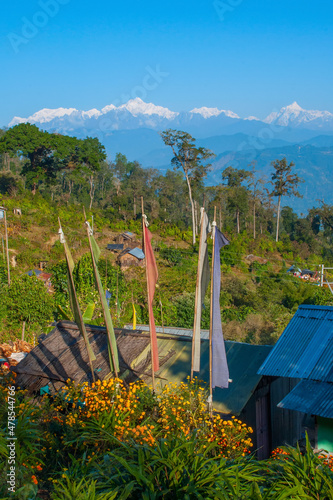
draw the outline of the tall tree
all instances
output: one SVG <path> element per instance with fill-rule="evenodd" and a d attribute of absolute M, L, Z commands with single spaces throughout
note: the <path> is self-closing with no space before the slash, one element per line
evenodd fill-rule
<path fill-rule="evenodd" d="M 228 204 L 231 210 L 235 210 L 236 219 L 237 233 L 240 234 L 240 214 L 248 211 L 248 201 L 249 193 L 248 189 L 244 186 L 242 186 L 242 183 L 253 177 L 252 176 L 252 172 L 242 169 L 236 169 L 230 166 L 222 171 L 222 179 L 227 181 L 228 189 L 229 187 L 228 200 Z"/>
<path fill-rule="evenodd" d="M 101 168 L 101 164 L 106 158 L 105 148 L 104 147 L 97 138 L 88 137 L 79 143 L 79 156 L 78 160 L 80 165 L 80 168 L 87 176 L 90 188 L 89 192 L 90 202 L 89 209 L 91 209 L 94 197 L 96 185 L 95 182 L 95 178 L 97 173 Z"/>
<path fill-rule="evenodd" d="M 215 156 L 214 152 L 202 147 L 196 147 L 194 138 L 188 133 L 171 129 L 168 129 L 160 134 L 163 141 L 166 145 L 171 147 L 174 155 L 171 162 L 176 170 L 182 167 L 188 188 L 189 197 L 191 206 L 192 216 L 193 245 L 195 244 L 196 238 L 195 208 L 192 194 L 193 184 L 196 184 L 206 176 L 211 166 L 207 161 Z"/>
<path fill-rule="evenodd" d="M 26 123 L 22 123 L 8 130 L 0 139 L 0 153 L 10 153 L 25 158 L 26 162 L 21 173 L 26 176 L 26 178 L 32 187 L 33 194 L 37 188 L 38 182 L 53 174 L 53 170 L 50 159 L 52 155 L 53 145 L 53 136 L 47 132 L 42 132 L 34 125 Z"/>
<path fill-rule="evenodd" d="M 282 196 L 291 196 L 302 197 L 297 190 L 298 185 L 302 182 L 305 182 L 296 174 L 292 173 L 292 168 L 296 165 L 292 162 L 288 164 L 285 157 L 281 160 L 276 160 L 271 162 L 271 166 L 273 166 L 275 170 L 271 176 L 272 182 L 274 187 L 271 193 L 272 196 L 278 197 L 277 217 L 276 236 L 276 242 L 278 242 L 279 234 L 280 214 L 281 204 L 281 200 Z"/>

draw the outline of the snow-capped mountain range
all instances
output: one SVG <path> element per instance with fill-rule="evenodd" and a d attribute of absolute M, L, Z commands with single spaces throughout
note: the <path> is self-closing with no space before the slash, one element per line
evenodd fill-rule
<path fill-rule="evenodd" d="M 135 98 L 119 106 L 112 104 L 105 106 L 101 110 L 93 109 L 86 111 L 71 108 L 43 109 L 26 118 L 14 117 L 9 124 L 10 127 L 20 123 L 28 122 L 40 126 L 44 129 L 66 133 L 79 133 L 94 132 L 111 133 L 116 130 L 131 130 L 139 128 L 147 128 L 159 130 L 165 127 L 188 129 L 194 129 L 202 137 L 223 132 L 227 134 L 225 127 L 232 127 L 232 133 L 243 132 L 252 132 L 254 127 L 273 124 L 285 127 L 311 129 L 325 131 L 333 131 L 333 114 L 328 111 L 305 110 L 295 102 L 268 115 L 265 119 L 261 120 L 254 116 L 250 116 L 243 119 L 233 111 L 205 107 L 195 108 L 188 112 L 171 111 L 168 108 L 145 102 L 139 98 Z M 240 130 L 236 130 L 238 122 Z"/>
<path fill-rule="evenodd" d="M 87 120 L 92 118 L 96 119 L 111 112 L 119 115 L 129 113 L 134 117 L 138 117 L 141 115 L 158 117 L 162 119 L 173 120 L 181 113 L 172 111 L 167 108 L 150 103 L 145 103 L 141 98 L 136 98 L 130 100 L 126 103 L 118 107 L 112 104 L 106 106 L 100 110 L 94 109 L 86 111 L 81 111 L 74 108 L 63 108 L 51 109 L 45 108 L 35 113 L 28 118 L 14 117 L 9 124 L 10 127 L 17 124 L 27 122 L 36 124 L 49 123 L 56 119 L 61 119 L 65 117 L 69 120 L 72 118 L 76 121 L 78 119 Z M 222 114 L 228 117 L 241 119 L 236 113 L 228 110 L 221 110 L 214 108 L 201 107 L 191 110 L 188 114 L 196 114 L 200 115 L 204 118 L 208 118 L 215 117 Z"/>
<path fill-rule="evenodd" d="M 271 161 L 285 157 L 296 164 L 296 173 L 306 181 L 300 188 L 303 198 L 288 200 L 292 207 L 299 212 L 305 211 L 320 199 L 333 203 L 333 114 L 328 111 L 305 110 L 295 102 L 269 114 L 265 119 L 261 120 L 254 116 L 243 118 L 229 110 L 205 107 L 195 108 L 188 112 L 179 112 L 135 98 L 119 106 L 111 104 L 102 108 L 85 111 L 72 108 L 43 109 L 26 118 L 14 117 L 8 126 L 26 122 L 34 124 L 45 130 L 83 138 L 87 136 L 98 137 L 112 159 L 118 151 L 125 155 L 131 161 L 138 160 L 143 167 L 152 167 L 165 171 L 171 167 L 172 152 L 170 148 L 164 145 L 159 132 L 168 128 L 187 131 L 197 139 L 197 144 L 212 150 L 217 155 L 212 164 L 212 168 L 206 180 L 208 184 L 214 185 L 221 182 L 221 172 L 227 166 L 247 168 L 255 161 L 258 169 L 265 176 L 271 169 Z"/>

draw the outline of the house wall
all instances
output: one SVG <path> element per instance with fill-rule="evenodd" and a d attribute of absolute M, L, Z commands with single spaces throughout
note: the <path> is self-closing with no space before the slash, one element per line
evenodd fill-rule
<path fill-rule="evenodd" d="M 270 388 L 270 400 L 271 422 L 271 443 L 272 449 L 284 445 L 289 445 L 294 446 L 300 440 L 304 438 L 304 428 L 305 414 L 297 411 L 284 409 L 277 407 L 278 403 L 298 384 L 299 380 L 279 377 L 272 381 Z"/>
<path fill-rule="evenodd" d="M 251 397 L 242 411 L 240 418 L 242 420 L 253 429 L 253 434 L 250 435 L 253 443 L 253 447 L 252 451 L 256 453 L 256 457 L 260 460 L 266 459 L 270 456 L 271 446 L 271 441 L 270 436 L 271 432 L 270 411 L 270 380 L 264 376 L 259 383 Z"/>
<path fill-rule="evenodd" d="M 305 434 L 307 430 L 312 445 L 314 446 L 314 419 L 300 412 L 279 408 L 276 406 L 297 384 L 299 380 L 284 378 L 277 378 L 263 377 L 253 394 L 241 413 L 240 418 L 248 425 L 252 427 L 254 432 L 251 436 L 254 445 L 253 449 L 256 453 L 257 458 L 261 460 L 269 457 L 272 450 L 283 445 L 295 445 L 297 441 L 304 442 Z M 333 419 L 332 422 L 332 434 L 333 432 Z M 333 443 L 333 434 L 331 443 Z"/>
<path fill-rule="evenodd" d="M 317 416 L 317 449 L 323 449 L 329 452 L 333 452 L 333 419 L 326 418 Z"/>

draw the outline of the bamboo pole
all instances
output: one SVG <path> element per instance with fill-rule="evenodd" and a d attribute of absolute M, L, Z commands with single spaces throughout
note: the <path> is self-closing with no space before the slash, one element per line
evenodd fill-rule
<path fill-rule="evenodd" d="M 194 322 L 192 340 L 192 346 L 191 367 L 191 374 L 190 379 L 192 382 L 193 378 L 193 372 L 194 356 L 195 336 L 195 326 L 197 318 L 197 314 L 198 302 L 199 299 L 198 294 L 199 281 L 200 279 L 199 272 L 199 268 L 201 256 L 201 243 L 203 235 L 203 224 L 202 224 L 204 213 L 204 209 L 203 207 L 200 223 L 201 226 L 200 231 L 199 247 L 198 260 L 197 276 L 196 285 L 195 303 L 194 316 Z"/>
<path fill-rule="evenodd" d="M 143 198 L 141 195 L 142 222 L 143 238 L 143 240 L 144 252 L 146 260 L 146 273 L 147 289 L 148 309 L 148 313 L 149 311 L 150 298 L 149 283 L 148 268 L 146 254 L 147 256 L 146 249 L 145 228 L 144 211 L 144 207 Z M 153 362 L 153 355 L 152 344 L 153 346 L 152 337 L 152 327 L 151 316 L 149 313 L 149 328 L 150 336 L 151 352 L 152 384 L 153 390 L 155 393 L 155 376 Z"/>
<path fill-rule="evenodd" d="M 214 219 L 212 225 L 212 232 L 213 242 L 212 255 L 211 278 L 211 291 L 210 314 L 210 318 L 209 341 L 209 392 L 210 390 L 209 397 L 209 401 L 208 405 L 211 418 L 212 416 L 212 336 L 213 330 L 212 332 L 213 308 L 213 292 L 214 284 L 213 280 L 214 274 L 214 269 L 215 247 L 216 219 L 216 205 L 214 208 Z"/>
<path fill-rule="evenodd" d="M 119 315 L 120 309 L 119 304 L 118 287 L 118 269 L 117 267 L 117 272 L 116 289 L 116 312 L 118 321 L 119 323 L 120 317 L 120 313 Z"/>
<path fill-rule="evenodd" d="M 7 275 L 8 281 L 8 285 L 9 287 L 11 282 L 10 275 L 10 265 L 9 258 L 8 241 L 7 222 L 6 214 L 6 210 L 4 210 L 4 217 L 5 231 L 6 249 L 7 268 Z"/>
<path fill-rule="evenodd" d="M 113 371 L 118 379 L 118 372 L 116 366 L 114 352 L 112 345 L 111 338 L 111 333 L 109 329 L 105 311 L 102 299 L 104 293 L 103 289 L 101 289 L 99 281 L 96 278 L 96 282 L 101 303 L 105 325 L 107 331 L 108 341 L 110 349 L 113 366 Z M 93 252 L 90 236 L 89 232 L 89 228 L 87 224 L 86 225 L 87 234 L 89 243 L 94 273 L 96 277 L 98 272 L 96 263 Z M 85 221 L 87 221 L 85 210 L 84 206 L 83 209 Z"/>
<path fill-rule="evenodd" d="M 159 293 L 159 301 L 161 314 L 162 330 L 163 335 L 164 333 L 164 327 L 163 310 L 163 306 L 162 304 L 160 290 Z"/>

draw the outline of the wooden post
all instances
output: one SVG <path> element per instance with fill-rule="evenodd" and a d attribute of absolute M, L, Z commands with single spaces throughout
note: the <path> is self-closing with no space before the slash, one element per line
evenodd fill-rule
<path fill-rule="evenodd" d="M 213 329 L 212 331 L 213 309 L 213 290 L 214 284 L 213 280 L 214 274 L 214 269 L 215 247 L 216 221 L 216 205 L 214 208 L 214 219 L 212 225 L 212 232 L 213 242 L 212 255 L 211 278 L 211 291 L 210 314 L 210 318 L 209 341 L 209 389 L 210 391 L 208 408 L 209 408 L 210 415 L 212 418 L 212 337 Z"/>
<path fill-rule="evenodd" d="M 203 235 L 203 225 L 202 223 L 204 215 L 204 209 L 203 207 L 200 223 L 201 226 L 200 231 L 199 247 L 198 260 L 197 276 L 196 285 L 195 303 L 194 314 L 194 322 L 192 340 L 192 346 L 191 367 L 191 372 L 190 379 L 192 382 L 193 378 L 193 373 L 194 355 L 195 335 L 195 326 L 197 318 L 197 312 L 198 302 L 201 298 L 198 297 L 198 293 L 197 292 L 199 285 L 200 276 L 199 275 L 199 268 L 201 256 L 201 242 Z"/>
<path fill-rule="evenodd" d="M 23 322 L 22 329 L 22 333 L 21 340 L 24 341 L 25 333 L 25 326 L 26 322 L 24 320 Z"/>
<path fill-rule="evenodd" d="M 155 393 L 155 378 L 153 362 L 152 341 L 152 327 L 150 313 L 149 315 L 149 330 L 150 334 L 151 352 L 151 357 L 152 379 L 152 384 L 153 390 Z M 143 198 L 141 195 L 142 222 L 143 238 L 143 249 L 146 259 L 146 247 L 145 230 L 144 209 Z M 147 264 L 147 258 L 146 260 L 146 272 L 147 288 L 148 310 L 149 311 L 150 298 L 149 285 L 148 269 Z"/>
<path fill-rule="evenodd" d="M 10 286 L 10 281 L 11 283 L 10 276 L 10 265 L 9 258 L 8 241 L 7 222 L 6 214 L 6 210 L 4 210 L 4 217 L 5 231 L 6 249 L 7 268 L 7 274 L 8 282 L 8 286 Z"/>
<path fill-rule="evenodd" d="M 96 278 L 96 282 L 100 298 L 103 314 L 104 319 L 105 323 L 105 327 L 107 331 L 108 341 L 110 349 L 113 366 L 113 369 L 116 376 L 118 379 L 118 372 L 116 366 L 114 352 L 111 341 L 111 336 L 108 325 L 107 321 L 106 314 L 102 300 L 102 295 L 105 291 L 101 290 L 99 282 L 98 282 Z M 88 224 L 86 226 L 87 234 L 88 238 L 91 255 L 94 273 L 96 277 L 97 268 L 97 265 L 94 256 L 90 237 Z M 83 207 L 85 221 L 87 221 L 86 216 L 85 210 Z"/>
<path fill-rule="evenodd" d="M 159 301 L 161 313 L 161 319 L 162 327 L 162 331 L 163 335 L 165 333 L 164 330 L 164 326 L 163 311 L 163 307 L 161 299 L 161 295 L 159 291 Z"/>

